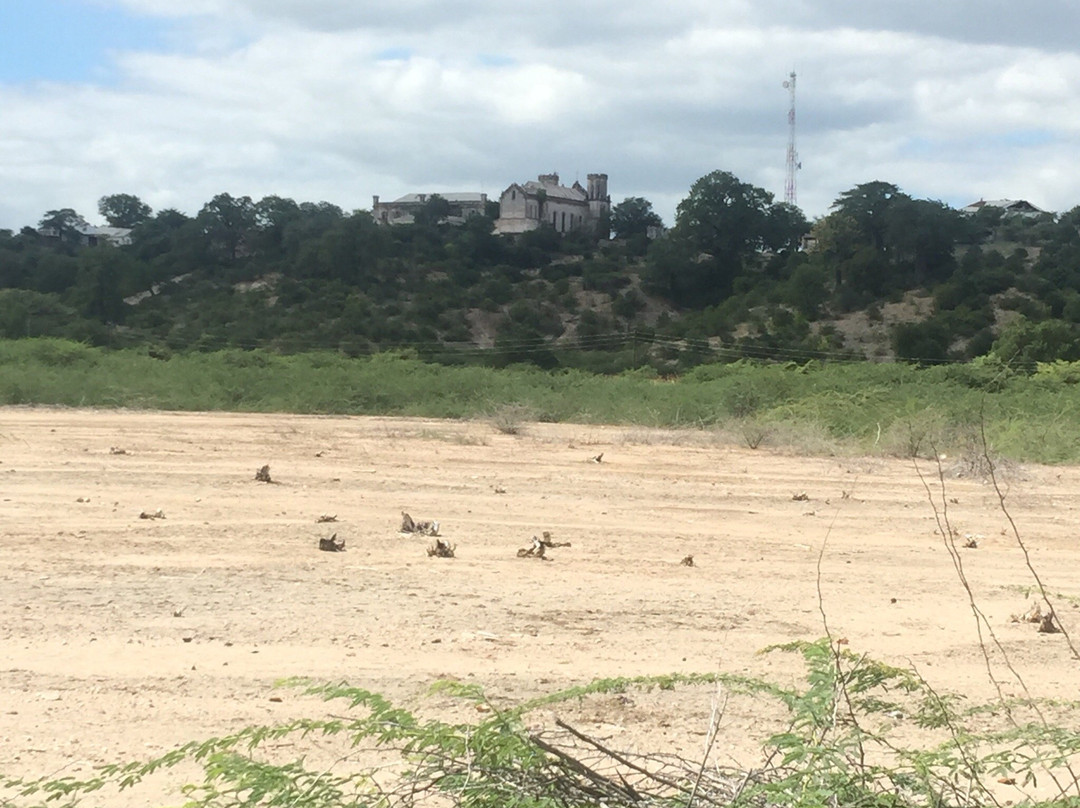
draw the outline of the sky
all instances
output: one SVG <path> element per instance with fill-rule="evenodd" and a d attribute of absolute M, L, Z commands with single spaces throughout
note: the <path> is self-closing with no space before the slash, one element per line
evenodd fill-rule
<path fill-rule="evenodd" d="M 512 183 L 557 171 L 566 185 L 591 173 L 607 173 L 612 201 L 645 196 L 668 225 L 696 178 L 723 169 L 784 199 L 790 95 L 782 83 L 796 71 L 797 203 L 811 219 L 827 214 L 837 196 L 861 183 L 882 179 L 913 195 L 960 207 L 978 199 L 1023 198 L 1046 210 L 1065 211 L 1080 204 L 1080 4 L 1074 0 L 601 0 L 392 0 L 0 0 L 0 229 L 36 225 L 46 211 L 67 207 L 100 224 L 97 202 L 104 194 L 133 193 L 156 210 L 175 208 L 192 216 L 217 193 L 331 202 L 351 211 L 412 192 L 482 191 L 494 198 Z"/>

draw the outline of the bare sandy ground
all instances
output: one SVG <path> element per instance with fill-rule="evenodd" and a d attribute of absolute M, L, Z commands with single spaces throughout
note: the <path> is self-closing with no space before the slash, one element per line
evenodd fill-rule
<path fill-rule="evenodd" d="M 888 662 L 915 665 L 932 685 L 982 698 L 992 694 L 972 614 L 913 463 L 887 458 L 808 457 L 723 445 L 707 433 L 532 423 L 518 436 L 500 434 L 488 424 L 395 419 L 7 408 L 0 416 L 0 773 L 88 775 L 97 764 L 150 757 L 183 742 L 300 715 L 321 716 L 340 708 L 273 686 L 282 677 L 303 676 L 373 688 L 422 711 L 454 709 L 448 698 L 425 695 L 431 682 L 445 677 L 478 682 L 507 704 L 602 676 L 727 671 L 794 683 L 802 668 L 793 655 L 757 653 L 769 644 L 823 636 L 822 606 L 833 636 Z M 1075 698 L 1079 676 L 1064 639 L 1009 620 L 1030 605 L 1024 590 L 1033 583 L 991 487 L 979 479 L 949 479 L 943 501 L 960 538 L 980 537 L 960 554 L 978 603 L 1035 695 Z M 1008 503 L 1049 591 L 1062 594 L 1061 621 L 1079 636 L 1078 468 L 1023 467 L 1008 474 Z M 701 750 L 716 695 L 710 687 L 573 701 L 552 711 L 626 749 L 660 743 L 692 755 Z M 718 748 L 732 758 L 751 757 L 780 711 L 735 698 L 725 711 Z M 429 539 L 398 534 L 403 509 L 419 519 L 437 519 L 457 558 L 428 558 Z M 516 558 L 515 551 L 545 530 L 573 546 L 550 551 L 550 562 Z M 317 540 L 334 532 L 348 543 L 345 553 L 319 553 Z M 160 794 L 110 797 L 115 805 L 168 801 L 165 782 Z M 255 470 L 269 463 L 274 483 L 255 482 Z M 337 524 L 317 524 L 320 514 L 336 514 Z M 1006 695 L 1020 688 L 1002 675 Z M 934 485 L 937 469 L 921 464 Z M 164 519 L 138 518 L 161 509 Z"/>

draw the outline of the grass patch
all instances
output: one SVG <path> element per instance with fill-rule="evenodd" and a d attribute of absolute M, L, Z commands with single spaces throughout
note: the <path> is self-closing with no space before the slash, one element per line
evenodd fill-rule
<path fill-rule="evenodd" d="M 966 451 L 976 424 L 983 423 L 993 454 L 1016 462 L 1080 463 L 1080 399 L 1070 372 L 994 377 L 992 385 L 981 385 L 981 376 L 952 367 L 916 368 L 900 364 L 760 365 L 742 362 L 699 367 L 679 379 L 661 381 L 638 372 L 604 377 L 576 370 L 543 371 L 527 365 L 501 369 L 441 366 L 393 353 L 356 359 L 325 351 L 284 356 L 260 351 L 175 354 L 162 359 L 134 350 L 109 351 L 57 340 L 0 341 L 0 403 L 189 410 L 391 415 L 462 419 L 487 419 L 501 432 L 513 434 L 531 420 L 725 431 L 741 443 L 788 447 L 812 453 L 881 453 L 904 456 L 958 455 Z"/>

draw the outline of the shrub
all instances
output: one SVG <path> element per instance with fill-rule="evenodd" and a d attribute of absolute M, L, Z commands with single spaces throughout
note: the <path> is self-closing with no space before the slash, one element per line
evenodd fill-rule
<path fill-rule="evenodd" d="M 529 420 L 535 420 L 535 415 L 531 407 L 518 403 L 509 403 L 497 406 L 492 411 L 489 417 L 490 422 L 498 432 L 508 435 L 521 435 L 525 429 L 525 422 Z"/>

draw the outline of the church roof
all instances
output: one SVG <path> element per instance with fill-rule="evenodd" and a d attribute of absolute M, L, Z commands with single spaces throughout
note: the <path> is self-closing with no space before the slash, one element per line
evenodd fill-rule
<path fill-rule="evenodd" d="M 587 195 L 583 189 L 571 187 L 569 188 L 561 185 L 548 183 L 543 183 L 536 181 L 528 181 L 521 186 L 528 195 L 536 195 L 539 191 L 543 190 L 546 194 L 548 198 L 557 199 L 561 199 L 569 201 L 587 202 Z"/>
<path fill-rule="evenodd" d="M 478 203 L 486 201 L 486 195 L 481 193 L 467 192 L 434 192 L 425 194 L 413 193 L 407 194 L 395 200 L 392 204 L 420 204 L 428 200 L 433 196 L 437 195 L 449 202 L 454 203 L 467 203 L 469 202 Z"/>

